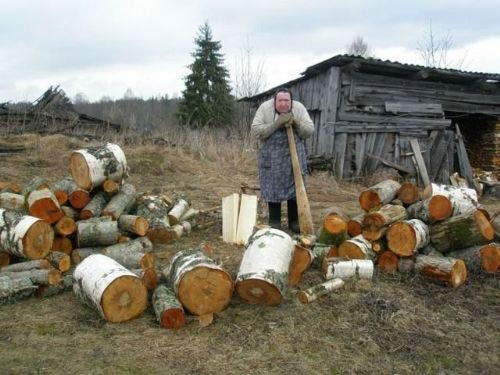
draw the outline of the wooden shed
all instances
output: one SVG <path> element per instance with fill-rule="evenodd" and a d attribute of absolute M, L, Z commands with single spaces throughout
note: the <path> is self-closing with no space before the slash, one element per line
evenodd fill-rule
<path fill-rule="evenodd" d="M 300 78 L 279 85 L 291 89 L 294 97 L 306 106 L 315 125 L 315 134 L 306 142 L 308 155 L 312 157 L 320 156 L 331 161 L 332 169 L 337 177 L 348 179 L 369 175 L 383 168 L 397 168 L 400 172 L 421 177 L 425 171 L 431 181 L 449 183 L 450 174 L 457 171 L 471 182 L 471 167 L 491 172 L 498 177 L 500 172 L 500 74 L 479 73 L 447 69 L 440 69 L 348 55 L 338 55 L 307 68 Z M 276 87 L 252 97 L 243 99 L 258 104 L 271 97 Z"/>

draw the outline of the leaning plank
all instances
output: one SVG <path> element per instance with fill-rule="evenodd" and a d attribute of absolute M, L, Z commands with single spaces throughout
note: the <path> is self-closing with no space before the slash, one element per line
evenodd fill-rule
<path fill-rule="evenodd" d="M 396 197 L 398 192 L 400 188 L 400 184 L 393 180 L 385 180 L 375 185 L 364 191 L 360 194 L 359 199 L 360 206 L 363 210 L 368 211 L 374 208 L 380 207 L 385 204 L 389 203 Z"/>
<path fill-rule="evenodd" d="M 474 184 L 472 172 L 472 168 L 469 161 L 466 149 L 464 144 L 463 137 L 460 131 L 458 124 L 455 124 L 456 133 L 457 139 L 457 154 L 459 163 L 460 173 L 463 177 L 465 177 L 470 187 L 474 187 Z"/>
<path fill-rule="evenodd" d="M 111 322 L 123 322 L 137 317 L 141 315 L 147 307 L 148 299 L 147 291 L 141 279 L 136 276 L 131 272 L 110 258 L 100 254 L 96 254 L 88 257 L 81 262 L 76 268 L 73 275 L 74 282 L 73 286 L 75 294 L 86 304 L 95 308 L 101 315 L 105 319 Z"/>
<path fill-rule="evenodd" d="M 128 183 L 124 183 L 117 194 L 113 196 L 103 209 L 100 216 L 109 216 L 113 218 L 113 220 L 118 220 L 119 217 L 128 210 L 135 200 L 136 196 L 136 189 L 132 184 Z"/>
<path fill-rule="evenodd" d="M 429 244 L 430 240 L 429 229 L 427 225 L 422 221 L 417 219 L 413 219 L 393 223 L 386 232 L 387 243 L 390 250 L 399 256 L 411 256 L 419 250 Z"/>
<path fill-rule="evenodd" d="M 291 237 L 286 233 L 277 229 L 267 228 L 258 231 L 250 238 L 243 256 L 239 269 L 236 281 L 236 290 L 241 298 L 251 303 L 258 303 L 272 306 L 277 305 L 282 301 L 283 295 L 287 287 L 289 278 L 288 273 L 294 247 Z"/>
<path fill-rule="evenodd" d="M 325 258 L 325 262 L 323 263 L 322 270 L 324 278 L 328 280 L 336 278 L 345 279 L 355 278 L 370 279 L 373 277 L 374 268 L 373 261 L 364 259 L 348 259 L 341 257 L 335 257 L 333 258 Z"/>
<path fill-rule="evenodd" d="M 422 255 L 416 256 L 415 270 L 419 273 L 432 279 L 452 286 L 453 287 L 457 287 L 461 285 L 466 281 L 467 275 L 467 268 L 462 260 L 446 257 Z"/>
<path fill-rule="evenodd" d="M 350 259 L 374 259 L 375 255 L 371 247 L 371 243 L 367 240 L 361 235 L 357 236 L 345 241 L 339 246 L 338 251 L 339 257 Z"/>
<path fill-rule="evenodd" d="M 89 220 L 90 221 L 79 221 L 77 224 L 77 239 L 78 247 L 82 247 L 105 246 L 117 243 L 118 235 L 118 227 L 116 221 L 103 221 L 97 220 L 93 221 Z"/>
<path fill-rule="evenodd" d="M 318 298 L 327 294 L 334 290 L 341 288 L 345 283 L 341 278 L 336 278 L 327 281 L 318 285 L 316 285 L 304 291 L 298 292 L 298 298 L 300 302 L 306 304 L 314 301 L 318 299 Z"/>
<path fill-rule="evenodd" d="M 231 243 L 236 241 L 236 235 L 238 219 L 239 211 L 239 195 L 235 193 L 230 195 L 222 198 L 222 223 L 223 241 Z"/>
<path fill-rule="evenodd" d="M 413 151 L 417 166 L 424 186 L 428 186 L 431 183 L 428 175 L 424 160 L 423 160 L 418 141 L 416 138 L 410 138 L 410 144 Z"/>
<path fill-rule="evenodd" d="M 22 262 L 13 264 L 0 268 L 0 272 L 13 272 L 26 271 L 36 269 L 47 269 L 51 268 L 51 266 L 48 260 L 44 259 L 40 259 L 36 260 L 26 261 Z"/>
<path fill-rule="evenodd" d="M 236 233 L 236 244 L 246 245 L 251 235 L 257 219 L 257 196 L 253 195 L 242 194 L 241 199 L 240 208 L 238 218 L 238 223 Z"/>
<path fill-rule="evenodd" d="M 26 212 L 25 199 L 23 195 L 19 194 L 12 193 L 6 192 L 2 192 L 4 193 L 0 193 L 0 207 L 11 211 L 22 212 L 22 213 Z"/>
<path fill-rule="evenodd" d="M 0 305 L 15 302 L 18 300 L 29 297 L 37 290 L 37 286 L 33 284 L 31 280 L 28 278 L 13 279 L 7 276 L 0 275 Z"/>
<path fill-rule="evenodd" d="M 446 255 L 456 259 L 460 259 L 464 261 L 469 272 L 476 274 L 482 272 L 490 273 L 494 274 L 500 271 L 500 245 L 496 243 L 492 243 L 487 245 L 478 245 L 465 249 L 454 251 Z"/>
<path fill-rule="evenodd" d="M 183 307 L 176 297 L 173 290 L 162 284 L 157 287 L 154 292 L 152 298 L 152 303 L 157 320 L 163 328 L 174 329 L 180 328 L 186 324 L 186 319 Z"/>

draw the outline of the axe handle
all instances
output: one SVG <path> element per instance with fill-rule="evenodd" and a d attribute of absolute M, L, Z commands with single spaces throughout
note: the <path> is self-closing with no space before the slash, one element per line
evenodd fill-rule
<path fill-rule="evenodd" d="M 314 233 L 312 217 L 303 179 L 296 146 L 295 139 L 292 127 L 288 125 L 286 128 L 288 139 L 295 186 L 300 231 L 302 235 L 313 235 Z"/>

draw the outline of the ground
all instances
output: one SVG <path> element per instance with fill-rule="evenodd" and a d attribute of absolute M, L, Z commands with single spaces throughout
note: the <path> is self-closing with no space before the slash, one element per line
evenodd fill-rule
<path fill-rule="evenodd" d="M 498 355 L 499 279 L 494 276 L 473 276 L 462 286 L 456 289 L 438 285 L 418 276 L 376 274 L 373 281 L 348 282 L 344 288 L 308 305 L 301 304 L 296 297 L 296 292 L 323 281 L 318 270 L 309 270 L 298 287 L 288 291 L 281 306 L 273 307 L 247 304 L 235 295 L 227 309 L 216 316 L 213 324 L 203 329 L 191 315 L 186 326 L 178 330 L 167 330 L 159 327 L 150 308 L 139 319 L 119 324 L 106 323 L 96 312 L 83 306 L 70 291 L 45 299 L 32 298 L 10 305 L 0 307 L 0 374 L 46 373 L 105 374 L 222 374 L 265 374 L 335 374 L 339 373 L 448 374 L 464 373 L 497 374 L 500 367 Z M 124 145 L 130 168 L 130 181 L 141 191 L 181 192 L 187 196 L 195 208 L 205 209 L 219 205 L 221 197 L 238 191 L 241 183 L 258 185 L 254 153 L 251 149 L 225 148 L 211 140 L 198 148 Z M 87 146 L 86 142 L 61 136 L 36 137 L 27 136 L 1 140 L 5 142 L 23 142 L 30 147 L 26 154 L 0 157 L 0 180 L 13 180 L 24 183 L 37 174 L 53 181 L 68 175 L 68 159 L 72 150 Z M 332 205 L 342 206 L 351 214 L 360 212 L 356 199 L 363 186 L 337 182 L 327 174 L 317 172 L 307 180 L 314 221 L 317 225 L 326 209 Z M 221 242 L 221 222 L 217 219 L 213 224 L 173 243 L 156 248 L 159 266 L 164 266 L 176 251 L 195 246 L 203 241 L 215 246 L 214 255 L 234 277 L 245 248 Z M 500 208 L 498 201 L 485 202 L 490 210 Z"/>

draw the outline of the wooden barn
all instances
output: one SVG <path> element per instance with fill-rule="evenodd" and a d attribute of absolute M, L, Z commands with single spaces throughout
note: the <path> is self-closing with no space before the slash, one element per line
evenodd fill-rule
<path fill-rule="evenodd" d="M 417 177 L 420 183 L 427 184 L 426 177 L 431 181 L 449 183 L 449 175 L 456 171 L 470 182 L 472 178 L 472 168 L 484 171 L 490 171 L 493 176 L 500 177 L 500 74 L 479 73 L 447 69 L 440 69 L 348 55 L 338 55 L 307 68 L 300 78 L 279 85 L 291 89 L 295 99 L 301 101 L 307 108 L 315 125 L 315 134 L 306 142 L 309 158 L 322 157 L 329 161 L 335 175 L 344 179 L 353 179 L 374 173 L 384 168 L 394 168 L 405 174 Z M 242 99 L 257 105 L 271 97 L 276 87 L 249 98 Z"/>

